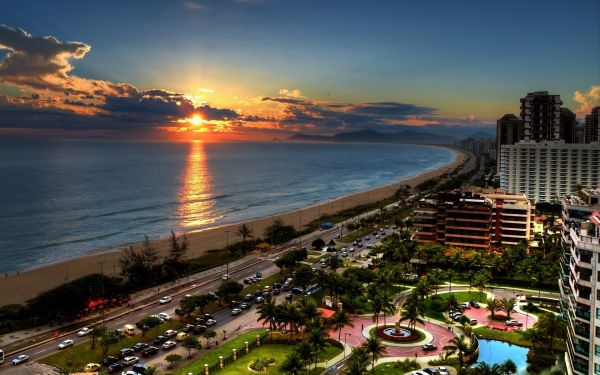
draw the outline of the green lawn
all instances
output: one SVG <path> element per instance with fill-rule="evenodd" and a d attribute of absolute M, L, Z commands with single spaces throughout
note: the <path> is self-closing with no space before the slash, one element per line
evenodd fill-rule
<path fill-rule="evenodd" d="M 406 369 L 406 371 L 402 371 L 405 370 L 405 369 L 398 365 L 397 362 L 391 362 L 387 363 L 383 363 L 376 366 L 375 367 L 375 374 L 378 375 L 393 375 L 402 374 L 407 372 L 416 371 L 414 370 L 410 370 Z M 421 367 L 418 363 L 416 369 L 420 369 Z"/>
<path fill-rule="evenodd" d="M 472 291 L 470 292 L 467 291 L 463 292 L 453 292 L 459 302 L 468 302 L 474 300 L 481 303 L 485 303 L 487 300 L 487 294 L 477 291 Z M 449 298 L 450 293 L 441 293 L 437 295 L 446 300 Z"/>
<path fill-rule="evenodd" d="M 249 374 L 254 373 L 248 369 L 248 365 L 254 360 L 264 358 L 274 358 L 276 363 L 267 370 L 264 374 L 284 374 L 280 369 L 286 357 L 294 351 L 295 346 L 287 344 L 265 344 L 261 346 L 253 349 L 247 354 L 239 358 L 238 361 L 226 365 L 220 373 L 225 374 Z M 218 355 L 228 356 L 233 348 L 243 348 L 243 342 L 254 338 L 258 331 L 255 331 L 241 336 L 203 356 L 196 359 L 189 365 L 177 370 L 176 374 L 184 375 L 190 372 L 197 373 L 203 368 L 205 363 L 212 364 L 218 362 Z M 319 354 L 318 361 L 321 362 L 332 358 L 342 352 L 342 349 L 332 345 L 327 345 L 323 351 Z M 311 374 L 319 374 L 323 369 L 321 368 L 316 370 L 311 371 Z M 234 345 L 237 341 L 240 345 Z"/>
<path fill-rule="evenodd" d="M 524 338 L 520 333 L 516 332 L 510 332 L 491 330 L 484 327 L 478 327 L 473 330 L 473 332 L 478 338 L 498 340 L 525 347 L 532 347 L 531 341 Z M 554 350 L 566 351 L 566 345 L 564 340 L 556 339 L 554 341 Z"/>
<path fill-rule="evenodd" d="M 466 291 L 467 292 L 453 292 L 459 302 L 467 302 L 473 300 L 480 302 L 485 302 L 487 298 L 487 295 L 478 291 L 474 291 L 470 292 Z M 441 308 L 442 309 L 438 308 L 433 304 L 432 295 L 426 301 L 425 316 L 427 316 L 439 320 L 444 320 L 445 307 Z M 439 297 L 440 302 L 437 307 L 443 306 L 448 299 L 451 293 L 440 293 L 434 296 Z"/>
<path fill-rule="evenodd" d="M 221 355 L 225 357 L 231 354 L 233 348 L 237 349 L 244 348 L 244 342 L 246 341 L 250 342 L 255 340 L 256 334 L 261 335 L 265 333 L 267 329 L 260 329 L 256 330 L 252 330 L 241 335 L 225 343 L 220 344 L 220 345 L 204 355 L 197 357 L 194 362 L 182 368 L 175 373 L 179 374 L 186 375 L 190 372 L 196 374 L 200 372 L 204 367 L 205 363 L 211 364 L 216 363 Z"/>
<path fill-rule="evenodd" d="M 95 348 L 91 350 L 91 342 L 84 343 L 62 350 L 40 360 L 40 362 L 57 366 L 69 370 L 77 370 L 82 368 L 89 362 L 98 363 L 104 358 L 103 349 L 99 339 Z M 171 320 L 160 325 L 146 332 L 145 337 L 142 338 L 140 334 L 133 336 L 125 335 L 121 343 L 117 343 L 110 348 L 107 355 L 115 356 L 120 348 L 130 348 L 138 342 L 146 342 L 150 341 L 156 336 L 163 333 L 169 329 L 173 329 L 178 330 L 182 325 L 181 321 Z"/>

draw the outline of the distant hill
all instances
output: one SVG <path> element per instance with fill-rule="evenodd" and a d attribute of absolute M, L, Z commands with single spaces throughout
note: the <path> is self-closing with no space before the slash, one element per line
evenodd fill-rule
<path fill-rule="evenodd" d="M 495 135 L 487 132 L 481 131 L 469 135 L 469 138 L 480 139 L 495 139 Z"/>
<path fill-rule="evenodd" d="M 286 139 L 289 141 L 332 142 L 381 142 L 396 143 L 431 144 L 451 144 L 457 140 L 455 137 L 435 134 L 428 132 L 413 130 L 403 130 L 396 132 L 385 133 L 370 129 L 360 131 L 340 133 L 330 136 L 306 135 L 308 134 L 297 133 Z"/>

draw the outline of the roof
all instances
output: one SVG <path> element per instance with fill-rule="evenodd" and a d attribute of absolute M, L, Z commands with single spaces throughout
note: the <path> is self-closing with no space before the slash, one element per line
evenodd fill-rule
<path fill-rule="evenodd" d="M 333 310 L 328 309 L 324 308 L 317 308 L 317 311 L 326 319 L 328 319 L 332 317 L 335 313 L 335 311 Z"/>
<path fill-rule="evenodd" d="M 600 213 L 598 212 L 593 212 L 591 216 L 589 218 L 590 220 L 595 226 L 600 227 Z"/>

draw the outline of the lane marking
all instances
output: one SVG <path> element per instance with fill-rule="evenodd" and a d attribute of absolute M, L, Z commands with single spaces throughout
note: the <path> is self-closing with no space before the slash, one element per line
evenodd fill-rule
<path fill-rule="evenodd" d="M 48 350 L 49 349 L 44 349 L 42 350 L 34 353 L 31 355 L 36 355 L 44 352 Z"/>

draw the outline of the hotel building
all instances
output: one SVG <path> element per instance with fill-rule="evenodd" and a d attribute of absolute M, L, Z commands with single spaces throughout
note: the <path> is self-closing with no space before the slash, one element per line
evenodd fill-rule
<path fill-rule="evenodd" d="M 565 357 L 568 373 L 580 375 L 591 374 L 600 374 L 600 276 L 599 272 L 600 252 L 600 190 L 583 189 L 581 197 L 566 195 L 562 198 L 563 212 L 562 245 L 563 243 L 562 272 L 559 282 L 561 297 L 560 301 L 567 324 L 567 350 Z"/>
<path fill-rule="evenodd" d="M 513 145 L 503 145 L 500 155 L 500 186 L 507 192 L 526 195 L 537 202 L 559 200 L 563 195 L 573 193 L 577 184 L 587 187 L 596 187 L 600 185 L 600 170 L 599 166 L 600 150 L 600 143 L 578 144 L 569 144 L 560 141 L 556 142 L 520 142 Z"/>
<path fill-rule="evenodd" d="M 520 99 L 521 104 L 520 109 L 520 117 L 523 121 L 523 140 L 530 141 L 560 140 L 560 114 L 561 104 L 560 95 L 551 95 L 546 91 L 539 91 L 537 92 L 528 93 L 525 97 Z"/>
<path fill-rule="evenodd" d="M 597 142 L 600 141 L 600 106 L 592 109 L 591 115 L 586 115 L 585 120 L 584 139 L 585 143 Z"/>

